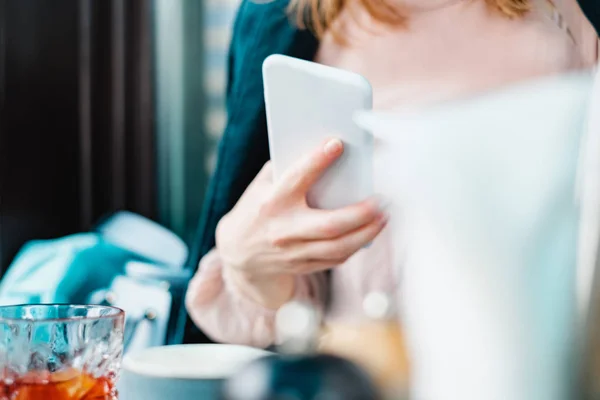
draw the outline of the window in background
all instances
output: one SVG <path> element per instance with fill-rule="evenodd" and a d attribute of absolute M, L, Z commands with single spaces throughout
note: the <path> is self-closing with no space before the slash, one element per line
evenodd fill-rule
<path fill-rule="evenodd" d="M 206 132 L 210 140 L 209 150 L 206 165 L 207 173 L 212 173 L 216 160 L 216 145 L 225 127 L 226 121 L 225 99 L 227 80 L 227 65 L 228 49 L 231 38 L 232 27 L 239 0 L 205 0 L 205 16 L 204 20 L 205 30 L 204 42 L 205 46 L 205 63 L 206 71 L 204 83 L 207 99 Z"/>
<path fill-rule="evenodd" d="M 208 177 L 212 171 L 215 161 L 215 148 L 226 123 L 225 96 L 227 69 L 227 56 L 232 24 L 237 7 L 237 0 L 154 0 L 156 98 L 158 159 L 158 187 L 159 221 L 179 235 L 188 243 L 193 240 Z"/>

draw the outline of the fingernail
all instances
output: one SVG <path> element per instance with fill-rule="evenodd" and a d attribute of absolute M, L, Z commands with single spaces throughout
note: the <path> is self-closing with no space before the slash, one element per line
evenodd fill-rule
<path fill-rule="evenodd" d="M 380 211 L 381 211 L 387 215 L 391 207 L 391 202 L 388 200 L 382 200 L 379 205 L 379 207 Z"/>
<path fill-rule="evenodd" d="M 390 219 L 389 214 L 384 212 L 380 218 L 380 222 L 382 226 L 386 226 Z"/>
<path fill-rule="evenodd" d="M 343 144 L 341 140 L 337 139 L 331 139 L 325 144 L 324 149 L 323 149 L 325 153 L 330 155 L 338 153 L 343 147 Z"/>
<path fill-rule="evenodd" d="M 375 205 L 380 212 L 385 213 L 389 210 L 391 203 L 391 202 L 382 196 L 377 194 L 374 198 L 373 203 L 374 201 Z"/>

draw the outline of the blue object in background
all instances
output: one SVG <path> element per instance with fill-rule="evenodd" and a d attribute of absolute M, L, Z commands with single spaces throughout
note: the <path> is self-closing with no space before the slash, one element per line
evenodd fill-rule
<path fill-rule="evenodd" d="M 32 241 L 22 248 L 0 283 L 0 305 L 64 303 L 77 304 L 104 304 L 125 309 L 127 319 L 125 351 L 181 342 L 183 330 L 178 318 L 172 318 L 173 312 L 177 317 L 182 305 L 187 283 L 193 271 L 184 268 L 188 255 L 188 248 L 178 236 L 152 221 L 130 212 L 118 212 L 99 224 L 94 232 L 77 234 L 60 239 Z"/>
<path fill-rule="evenodd" d="M 18 254 L 0 283 L 0 305 L 46 303 L 84 303 L 90 292 L 109 285 L 116 276 L 123 273 L 125 262 L 135 256 L 128 251 L 107 242 L 97 233 L 82 233 L 55 240 L 33 241 L 25 245 Z"/>
<path fill-rule="evenodd" d="M 126 275 L 128 266 L 134 261 L 149 266 L 145 269 L 132 269 L 133 274 L 132 278 L 137 280 L 166 282 L 172 286 L 176 286 L 180 291 L 184 289 L 189 273 L 184 274 L 183 268 L 188 256 L 187 246 L 176 235 L 152 221 L 130 212 L 120 212 L 113 215 L 98 226 L 95 232 L 77 234 L 60 239 L 32 241 L 24 246 L 18 254 L 0 283 L 0 305 L 47 303 L 87 303 L 93 293 L 103 289 L 109 289 L 116 277 Z"/>

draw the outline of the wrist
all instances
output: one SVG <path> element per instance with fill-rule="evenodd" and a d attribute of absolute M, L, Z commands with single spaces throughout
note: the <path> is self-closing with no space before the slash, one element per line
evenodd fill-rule
<path fill-rule="evenodd" d="M 296 276 L 285 274 L 254 274 L 224 265 L 223 268 L 223 273 L 227 276 L 227 280 L 241 293 L 246 297 L 264 307 L 275 310 L 277 309 L 292 299 L 295 293 L 296 285 Z"/>

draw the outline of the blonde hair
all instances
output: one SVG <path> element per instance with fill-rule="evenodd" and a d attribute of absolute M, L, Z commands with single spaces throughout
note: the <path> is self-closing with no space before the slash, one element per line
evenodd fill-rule
<path fill-rule="evenodd" d="M 307 28 L 313 31 L 317 37 L 322 37 L 325 31 L 330 28 L 332 24 L 347 3 L 347 0 L 291 0 L 289 8 L 290 12 L 295 15 L 298 26 L 302 28 Z M 393 2 L 389 0 L 358 0 L 358 4 L 362 7 L 376 20 L 390 26 L 401 26 L 406 23 L 407 18 L 400 8 L 395 6 Z M 530 10 L 531 0 L 484 0 L 491 8 L 499 12 L 509 18 L 517 18 L 523 16 Z"/>

